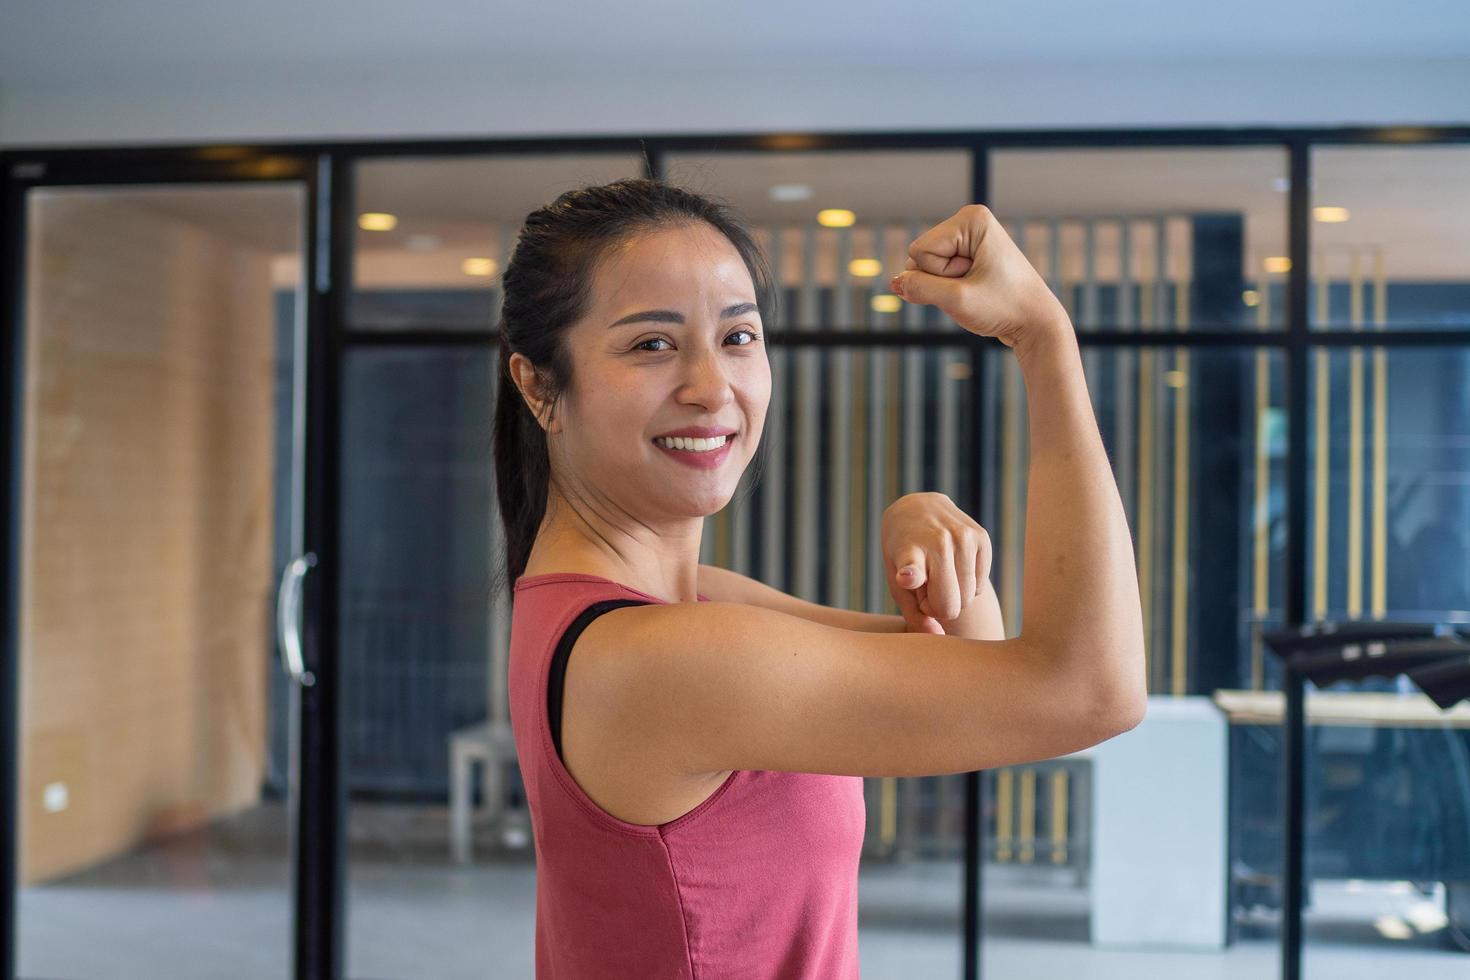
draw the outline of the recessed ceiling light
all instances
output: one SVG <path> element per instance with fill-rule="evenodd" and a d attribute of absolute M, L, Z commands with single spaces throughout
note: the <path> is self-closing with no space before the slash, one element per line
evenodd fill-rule
<path fill-rule="evenodd" d="M 844 209 L 824 209 L 818 213 L 817 218 L 818 223 L 826 227 L 839 228 L 852 226 L 855 221 L 855 215 L 852 211 Z"/>
<path fill-rule="evenodd" d="M 1318 206 L 1313 208 L 1313 215 L 1316 221 L 1326 223 L 1339 223 L 1349 221 L 1350 214 L 1347 208 L 1336 206 Z"/>
<path fill-rule="evenodd" d="M 473 276 L 493 276 L 497 269 L 497 264 L 493 258 L 483 257 L 472 257 L 464 260 L 462 267 L 465 274 Z"/>
<path fill-rule="evenodd" d="M 359 227 L 364 230 L 377 231 L 388 231 L 396 227 L 397 219 L 395 215 L 388 213 L 366 212 L 359 215 Z"/>
<path fill-rule="evenodd" d="M 873 258 L 860 258 L 849 261 L 849 272 L 853 277 L 862 278 L 872 278 L 878 276 L 882 270 L 881 262 Z"/>
<path fill-rule="evenodd" d="M 1285 273 L 1290 271 L 1291 267 L 1291 262 L 1289 257 L 1281 256 L 1266 257 L 1263 262 L 1263 267 L 1265 271 L 1272 273 Z"/>
<path fill-rule="evenodd" d="M 1249 307 L 1254 307 L 1258 305 L 1260 300 L 1259 293 L 1255 290 L 1245 290 L 1242 295 L 1243 304 Z"/>
<path fill-rule="evenodd" d="M 890 294 L 880 294 L 871 298 L 871 307 L 874 311 L 882 313 L 891 313 L 898 312 L 902 305 L 902 300 L 898 296 Z"/>
<path fill-rule="evenodd" d="M 770 187 L 770 196 L 773 201 L 782 202 L 803 201 L 811 198 L 813 190 L 809 184 L 777 184 Z"/>

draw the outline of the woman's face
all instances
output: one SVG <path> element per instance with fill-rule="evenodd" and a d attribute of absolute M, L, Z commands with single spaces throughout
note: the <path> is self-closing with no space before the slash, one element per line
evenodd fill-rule
<path fill-rule="evenodd" d="M 644 233 L 607 253 L 596 267 L 588 313 L 568 333 L 574 380 L 557 411 L 564 424 L 551 437 L 553 467 L 563 481 L 572 480 L 579 497 L 606 502 L 615 514 L 629 515 L 645 525 L 711 515 L 729 502 L 759 443 L 770 395 L 770 367 L 753 282 L 739 253 L 726 237 L 707 224 L 697 223 Z M 707 454 L 671 451 L 657 445 L 654 438 L 690 426 L 716 427 L 734 432 L 725 448 Z"/>

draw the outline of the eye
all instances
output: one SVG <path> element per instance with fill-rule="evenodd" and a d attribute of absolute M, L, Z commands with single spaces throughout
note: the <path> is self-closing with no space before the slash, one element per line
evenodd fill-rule
<path fill-rule="evenodd" d="M 655 353 L 663 352 L 663 350 L 650 348 L 646 345 L 657 343 L 668 343 L 667 339 L 660 337 L 654 337 L 641 342 L 635 346 L 633 350 Z M 734 346 L 751 346 L 761 339 L 760 335 L 751 330 L 742 328 L 729 335 L 732 337 L 742 333 L 750 336 L 751 340 Z"/>

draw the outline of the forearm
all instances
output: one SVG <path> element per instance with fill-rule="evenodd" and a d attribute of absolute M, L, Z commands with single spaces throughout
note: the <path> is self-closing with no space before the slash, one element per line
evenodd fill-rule
<path fill-rule="evenodd" d="M 748 576 L 716 566 L 701 564 L 698 568 L 698 591 L 712 601 L 725 601 L 760 606 L 834 627 L 865 632 L 904 632 L 907 625 L 901 616 L 872 613 L 828 607 L 797 598 Z"/>
<path fill-rule="evenodd" d="M 1039 329 L 1028 347 L 1017 352 L 1026 386 L 1030 431 L 1030 458 L 1025 541 L 1022 633 L 1062 659 L 1059 669 L 1111 695 L 1118 704 L 1138 705 L 1146 695 L 1142 616 L 1132 540 L 1112 470 L 1092 411 L 1076 337 L 1065 319 L 1051 329 Z"/>

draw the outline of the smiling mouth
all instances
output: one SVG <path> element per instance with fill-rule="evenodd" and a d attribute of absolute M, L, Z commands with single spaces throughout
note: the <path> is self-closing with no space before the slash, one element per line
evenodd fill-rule
<path fill-rule="evenodd" d="M 729 433 L 722 437 L 714 437 L 699 439 L 695 439 L 691 437 L 659 437 L 652 440 L 656 445 L 669 450 L 694 453 L 716 452 L 732 443 L 737 433 Z"/>

